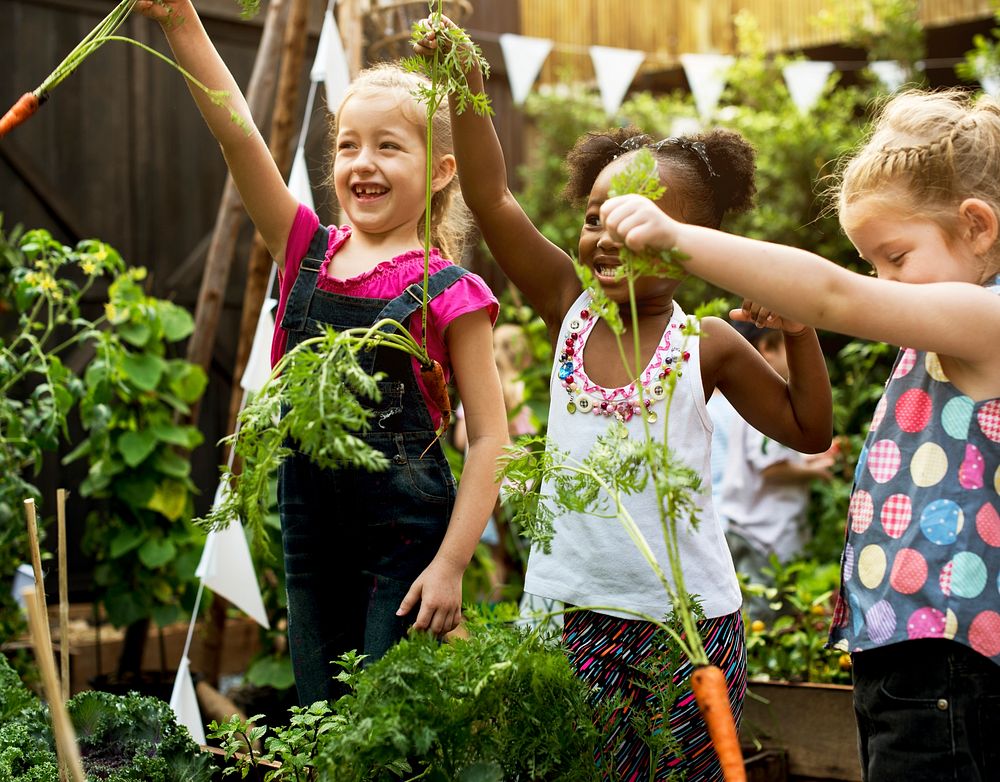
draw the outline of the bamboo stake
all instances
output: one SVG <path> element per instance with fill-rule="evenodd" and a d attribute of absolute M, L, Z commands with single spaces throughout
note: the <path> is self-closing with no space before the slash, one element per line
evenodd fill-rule
<path fill-rule="evenodd" d="M 85 776 L 73 726 L 60 694 L 60 686 L 51 652 L 51 643 L 47 644 L 48 630 L 48 619 L 44 607 L 44 599 L 41 591 L 28 587 L 22 593 L 25 599 L 31 636 L 43 683 L 46 699 L 49 705 L 59 763 L 68 769 L 72 782 L 87 782 Z"/>
<path fill-rule="evenodd" d="M 65 513 L 66 491 L 60 488 L 57 492 L 57 519 L 59 591 L 59 646 L 61 697 L 63 703 L 69 699 L 69 680 L 70 676 L 69 665 L 68 616 L 68 582 L 66 568 L 66 540 Z M 59 764 L 60 782 L 70 782 L 70 771 L 64 759 L 60 759 Z"/>
<path fill-rule="evenodd" d="M 44 624 L 44 645 L 49 651 L 49 656 L 51 657 L 52 646 L 48 618 L 46 600 L 44 590 L 44 579 L 41 564 L 41 556 L 36 518 L 36 511 L 34 499 L 29 498 L 24 500 L 25 513 L 29 540 L 29 544 L 35 583 L 35 587 L 42 612 L 45 619 Z"/>
<path fill-rule="evenodd" d="M 69 620 L 67 556 L 66 527 L 66 505 L 67 493 L 65 489 L 59 488 L 57 492 L 58 565 L 59 577 L 59 623 L 60 669 L 63 701 L 68 700 L 70 696 L 69 630 L 68 628 Z"/>

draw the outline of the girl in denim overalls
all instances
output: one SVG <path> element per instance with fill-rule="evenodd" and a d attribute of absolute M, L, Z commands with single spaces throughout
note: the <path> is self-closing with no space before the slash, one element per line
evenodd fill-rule
<path fill-rule="evenodd" d="M 338 202 L 351 225 L 328 229 L 291 194 L 256 128 L 249 135 L 199 89 L 191 93 L 221 147 L 247 210 L 279 267 L 281 285 L 272 361 L 328 324 L 338 329 L 369 325 L 384 317 L 397 319 L 421 342 L 424 254 L 421 248 L 424 220 L 431 219 L 434 248 L 430 257 L 426 346 L 430 356 L 442 364 L 447 379 L 453 369 L 465 412 L 470 442 L 461 485 L 457 489 L 436 434 L 442 415 L 429 400 L 411 356 L 385 347 L 358 354 L 366 371 L 386 373 L 370 431 L 359 435 L 389 458 L 390 468 L 376 474 L 354 469 L 321 470 L 296 452 L 283 464 L 279 475 L 279 501 L 287 578 L 290 650 L 301 704 L 337 696 L 334 659 L 353 648 L 375 660 L 412 627 L 443 635 L 460 624 L 462 577 L 498 495 L 494 464 L 507 440 L 506 414 L 492 350 L 492 325 L 498 306 L 486 283 L 447 260 L 449 244 L 459 233 L 449 225 L 456 182 L 447 111 L 433 118 L 433 213 L 425 215 L 425 111 L 411 96 L 420 78 L 390 64 L 363 72 L 350 86 L 336 113 L 332 178 Z M 249 126 L 253 120 L 235 82 L 205 32 L 190 0 L 138 3 L 137 9 L 159 21 L 179 63 L 209 88 L 227 91 L 230 104 Z"/>
<path fill-rule="evenodd" d="M 902 346 L 859 458 L 849 511 L 841 590 L 831 632 L 831 644 L 852 654 L 861 764 L 866 781 L 1000 780 L 1000 485 L 1000 112 L 1000 105 L 985 95 L 976 100 L 956 91 L 901 93 L 885 106 L 867 143 L 842 170 L 839 203 L 841 224 L 878 279 L 849 272 L 805 251 L 729 236 L 674 222 L 646 201 L 629 196 L 607 202 L 600 212 L 610 229 L 631 248 L 677 247 L 688 255 L 687 271 L 815 326 Z"/>

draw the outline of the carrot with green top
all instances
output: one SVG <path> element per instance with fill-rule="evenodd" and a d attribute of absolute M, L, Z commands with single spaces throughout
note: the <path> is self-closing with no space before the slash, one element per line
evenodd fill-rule
<path fill-rule="evenodd" d="M 225 107 L 229 95 L 223 91 L 211 90 L 169 58 L 143 43 L 116 33 L 136 5 L 137 0 L 120 0 L 113 10 L 85 36 L 63 60 L 42 82 L 35 90 L 23 94 L 0 120 L 0 138 L 32 116 L 55 88 L 71 75 L 87 57 L 109 41 L 128 43 L 138 47 L 176 68 L 187 80 L 210 96 L 213 103 Z M 256 8 L 256 0 L 241 0 L 245 15 L 250 15 Z M 230 113 L 234 121 L 245 128 L 247 124 L 230 108 Z"/>
<path fill-rule="evenodd" d="M 11 130 L 21 124 L 33 115 L 44 101 L 47 96 L 43 93 L 40 97 L 36 92 L 25 92 L 18 100 L 0 119 L 0 139 Z"/>

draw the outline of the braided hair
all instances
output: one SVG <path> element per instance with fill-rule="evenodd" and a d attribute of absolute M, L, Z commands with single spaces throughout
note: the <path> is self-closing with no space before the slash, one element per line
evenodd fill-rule
<path fill-rule="evenodd" d="M 727 212 L 745 212 L 752 204 L 755 193 L 755 151 L 740 134 L 728 130 L 716 129 L 692 136 L 670 137 L 657 141 L 637 128 L 627 127 L 587 133 L 578 140 L 567 156 L 566 162 L 569 178 L 564 190 L 565 197 L 574 204 L 585 201 L 601 171 L 614 160 L 643 148 L 650 149 L 660 168 L 661 175 L 670 188 L 676 191 L 683 215 L 676 215 L 688 223 L 718 228 Z"/>
<path fill-rule="evenodd" d="M 956 236 L 959 204 L 966 198 L 979 198 L 989 204 L 1000 218 L 1000 104 L 986 95 L 975 98 L 959 88 L 938 91 L 910 90 L 897 95 L 884 104 L 876 118 L 866 142 L 856 154 L 842 162 L 834 191 L 842 224 L 849 229 L 855 214 L 848 208 L 863 199 L 880 201 L 905 215 L 918 216 L 933 220 L 950 236 Z"/>

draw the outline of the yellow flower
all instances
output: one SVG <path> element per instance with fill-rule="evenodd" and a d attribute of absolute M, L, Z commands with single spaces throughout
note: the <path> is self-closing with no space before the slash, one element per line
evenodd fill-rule
<path fill-rule="evenodd" d="M 93 261 L 88 259 L 81 262 L 80 266 L 82 271 L 89 276 L 93 276 L 97 271 L 97 264 Z"/>
<path fill-rule="evenodd" d="M 766 625 L 763 621 L 758 619 L 753 621 L 750 626 L 751 632 L 756 633 L 763 633 L 766 629 Z"/>

